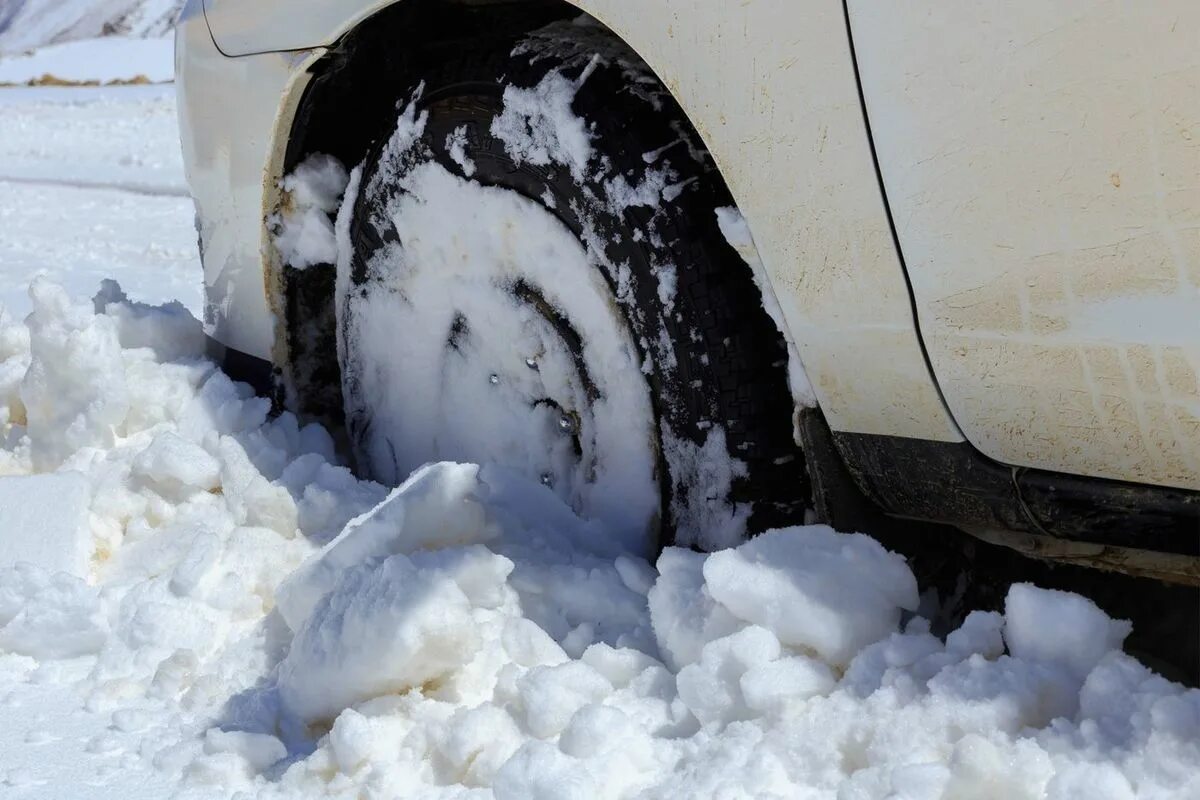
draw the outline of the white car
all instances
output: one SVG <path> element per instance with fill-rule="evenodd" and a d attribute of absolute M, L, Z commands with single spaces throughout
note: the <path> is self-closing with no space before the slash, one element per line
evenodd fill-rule
<path fill-rule="evenodd" d="M 495 463 L 542 483 L 620 545 L 647 551 L 663 540 L 716 548 L 768 527 L 815 516 L 853 528 L 867 504 L 895 517 L 934 520 L 1035 555 L 1196 585 L 1200 483 L 1200 5 L 1191 0 L 1117 4 L 1095 0 L 981 2 L 833 0 L 190 0 L 178 28 L 177 67 L 186 165 L 197 208 L 207 294 L 206 329 L 230 372 L 276 391 L 282 404 L 341 428 L 362 472 L 395 483 L 420 463 L 443 459 Z"/>

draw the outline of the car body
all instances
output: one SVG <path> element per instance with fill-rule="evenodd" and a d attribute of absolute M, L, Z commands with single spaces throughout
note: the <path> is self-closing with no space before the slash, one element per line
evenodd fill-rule
<path fill-rule="evenodd" d="M 1071 0 L 881 5 L 862 0 L 760 0 L 750 3 L 684 0 L 573 0 L 571 5 L 601 21 L 644 59 L 683 108 L 719 167 L 750 228 L 769 282 L 816 398 L 821 420 L 800 424 L 807 450 L 827 449 L 839 463 L 813 480 L 850 483 L 890 514 L 951 522 L 978 535 L 1020 531 L 1025 538 L 1004 543 L 1089 564 L 1098 559 L 1070 542 L 1191 554 L 1200 486 L 1200 92 L 1200 5 L 1178 0 L 1147 6 Z M 285 299 L 265 219 L 280 205 L 279 181 L 294 162 L 300 113 L 312 78 L 351 35 L 375 25 L 387 10 L 419 0 L 191 0 L 177 29 L 180 108 L 189 181 L 196 199 L 208 300 L 205 323 L 212 340 L 246 365 L 286 364 Z M 1117 568 L 1137 571 L 1138 555 L 1118 558 Z"/>

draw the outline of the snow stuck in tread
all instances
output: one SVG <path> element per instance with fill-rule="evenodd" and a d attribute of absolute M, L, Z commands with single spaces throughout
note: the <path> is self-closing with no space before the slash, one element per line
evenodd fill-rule
<path fill-rule="evenodd" d="M 93 556 L 82 578 L 26 564 L 0 567 L 0 684 L 10 699 L 29 682 L 58 685 L 133 741 L 121 768 L 159 770 L 177 779 L 185 796 L 525 798 L 778 797 L 900 798 L 1189 797 L 1200 791 L 1200 695 L 1156 676 L 1117 648 L 1129 627 L 1108 618 L 1084 598 L 1019 585 L 1011 591 L 1006 614 L 974 613 L 943 642 L 912 612 L 918 589 L 904 562 L 871 539 L 818 526 L 777 531 L 712 556 L 669 547 L 654 566 L 628 553 L 596 552 L 593 530 L 545 487 L 487 467 L 447 464 L 427 466 L 394 492 L 356 479 L 338 462 L 331 437 L 258 399 L 203 358 L 198 324 L 179 308 L 137 307 L 109 286 L 96 311 L 42 282 L 34 287 L 35 314 L 24 324 L 0 316 L 0 416 L 5 422 L 0 471 L 9 476 L 77 475 L 89 487 L 88 528 Z M 24 501 L 50 508 L 56 498 L 31 489 Z M 113 733 L 88 745 L 95 752 L 114 752 Z M 25 526 L 4 530 L 9 541 L 39 534 Z"/>

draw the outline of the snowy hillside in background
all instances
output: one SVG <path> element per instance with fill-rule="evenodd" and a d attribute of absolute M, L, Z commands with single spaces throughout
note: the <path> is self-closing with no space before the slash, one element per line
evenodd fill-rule
<path fill-rule="evenodd" d="M 183 0 L 0 0 L 0 54 L 11 55 L 52 44 L 100 37 L 117 36 L 144 38 L 162 37 L 170 32 Z"/>

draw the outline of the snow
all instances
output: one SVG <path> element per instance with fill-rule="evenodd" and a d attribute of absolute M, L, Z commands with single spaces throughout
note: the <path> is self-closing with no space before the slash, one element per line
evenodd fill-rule
<path fill-rule="evenodd" d="M 466 125 L 457 128 L 447 136 L 445 145 L 453 161 L 462 169 L 464 176 L 468 178 L 472 177 L 476 169 L 474 162 L 466 155 L 467 133 Z"/>
<path fill-rule="evenodd" d="M 1011 653 L 1016 656 L 1059 665 L 1069 670 L 1078 678 L 1086 677 L 1109 652 L 1118 648 L 1131 631 L 1129 622 L 1112 620 L 1090 601 L 1080 596 L 1040 588 L 1027 584 L 1017 584 L 1010 589 L 1006 601 L 1004 638 Z"/>
<path fill-rule="evenodd" d="M 747 474 L 745 463 L 729 455 L 724 430 L 716 425 L 709 429 L 701 446 L 676 435 L 664 419 L 661 423 L 661 437 L 663 453 L 669 464 L 676 491 L 672 498 L 672 511 L 676 526 L 676 538 L 680 543 L 711 549 L 730 546 L 743 538 L 751 509 L 746 504 L 738 504 L 728 500 L 734 480 Z"/>
<path fill-rule="evenodd" d="M 551 71 L 536 86 L 526 89 L 510 86 L 504 88 L 504 110 L 492 123 L 490 133 L 505 144 L 506 151 L 518 165 L 527 162 L 537 166 L 547 166 L 555 162 L 566 165 L 577 182 L 583 180 L 586 168 L 593 155 L 589 131 L 585 122 L 572 111 L 571 105 L 578 88 L 585 82 L 593 66 L 589 65 L 576 80 L 571 80 L 558 71 Z"/>
<path fill-rule="evenodd" d="M 28 53 L 0 56 L 0 84 L 54 83 L 61 82 L 68 84 L 138 82 L 161 83 L 172 81 L 174 77 L 174 42 L 172 37 L 146 39 L 114 36 L 73 41 L 41 47 Z"/>
<path fill-rule="evenodd" d="M 845 666 L 860 650 L 897 628 L 902 610 L 915 611 L 918 600 L 916 583 L 903 558 L 882 549 L 876 541 L 860 534 L 842 535 L 825 526 L 808 526 L 800 536 L 785 529 L 764 534 L 738 547 L 715 553 L 707 559 L 702 572 L 711 597 L 738 618 L 767 627 L 784 644 L 813 653 L 834 666 Z"/>
<path fill-rule="evenodd" d="M 123 190 L 131 194 L 179 197 L 178 206 L 190 205 L 178 135 L 174 87 L 168 86 L 92 88 L 9 88 L 0 90 L 0 180 L 20 182 L 27 185 Z M 118 236 L 98 243 L 110 247 L 136 237 Z M 189 212 L 187 221 L 193 244 L 195 239 Z M 147 204 L 146 212 L 156 206 Z"/>
<path fill-rule="evenodd" d="M 202 307 L 193 205 L 187 194 L 178 137 L 173 87 L 68 88 L 0 88 L 0 232 L 0 302 L 18 319 L 33 308 L 25 288 L 41 273 L 64 285 L 75 296 L 92 296 L 105 278 L 115 278 L 138 299 L 157 304 L 177 299 L 196 314 Z"/>
<path fill-rule="evenodd" d="M 0 651 L 45 660 L 66 659 L 98 652 L 104 644 L 107 633 L 96 591 L 77 577 L 62 571 L 54 572 L 33 563 L 21 562 L 0 571 Z M 35 536 L 40 525 L 36 523 L 31 528 Z M 26 480 L 9 478 L 4 481 Z M 49 569 L 54 569 L 50 560 Z"/>
<path fill-rule="evenodd" d="M 90 488 L 83 475 L 76 473 L 62 473 L 8 478 L 0 481 L 0 517 L 10 529 L 26 532 L 23 537 L 7 536 L 0 538 L 0 568 L 11 567 L 24 563 L 52 573 L 64 573 L 80 578 L 88 576 L 93 547 L 88 520 L 90 501 Z"/>
<path fill-rule="evenodd" d="M 344 709 L 373 698 L 406 693 L 417 688 L 429 693 L 454 691 L 452 682 L 472 661 L 484 643 L 481 615 L 500 598 L 511 599 L 505 582 L 514 565 L 506 559 L 481 548 L 392 556 L 377 564 L 367 563 L 344 571 L 331 591 L 298 629 L 287 655 L 279 666 L 278 683 L 282 711 L 306 722 L 334 720 Z"/>
<path fill-rule="evenodd" d="M 231 381 L 204 357 L 199 325 L 181 304 L 157 308 L 131 301 L 113 283 L 62 291 L 42 280 L 22 310 L 0 316 L 0 495 L 22 497 L 41 514 L 4 515 L 3 546 L 34 542 L 65 507 L 66 493 L 22 491 L 23 481 L 83 483 L 92 555 L 81 577 L 32 565 L 0 566 L 0 781 L 5 795 L 22 798 L 285 797 L 568 798 L 1187 798 L 1200 796 L 1200 693 L 1159 677 L 1119 649 L 1128 628 L 1077 595 L 1013 586 L 1003 613 L 974 613 L 942 640 L 916 612 L 916 582 L 903 561 L 866 536 L 811 525 L 777 531 L 712 555 L 669 547 L 652 563 L 617 545 L 554 491 L 529 477 L 465 463 L 428 465 L 395 490 L 356 479 L 339 461 L 333 439 Z M 144 295 L 171 291 L 147 245 L 172 236 L 135 216 L 135 224 L 90 230 Z M 42 231 L 23 257 L 68 276 L 81 252 L 56 246 L 61 230 Z M 55 199 L 76 227 L 93 219 L 92 190 L 59 186 Z M 128 212 L 177 216 L 173 197 L 147 196 Z M 55 110 L 61 120 L 107 112 L 103 103 L 82 102 Z M 0 269 L 11 284 L 26 281 L 10 250 L 0 249 Z M 453 190 L 455 176 L 439 176 L 433 186 Z"/>
<path fill-rule="evenodd" d="M 283 208 L 272 220 L 275 244 L 285 263 L 293 269 L 303 269 L 318 264 L 334 264 L 337 260 L 337 245 L 334 227 L 334 220 L 349 181 L 349 176 L 342 164 L 332 157 L 318 154 L 309 157 L 282 181 Z"/>
<path fill-rule="evenodd" d="M 338 576 L 352 566 L 393 555 L 416 550 L 486 543 L 499 533 L 495 523 L 489 520 L 480 498 L 485 489 L 476 466 L 440 463 L 420 467 L 379 505 L 348 523 L 340 534 L 298 569 L 278 591 L 279 605 L 284 618 L 295 631 L 334 586 Z"/>

